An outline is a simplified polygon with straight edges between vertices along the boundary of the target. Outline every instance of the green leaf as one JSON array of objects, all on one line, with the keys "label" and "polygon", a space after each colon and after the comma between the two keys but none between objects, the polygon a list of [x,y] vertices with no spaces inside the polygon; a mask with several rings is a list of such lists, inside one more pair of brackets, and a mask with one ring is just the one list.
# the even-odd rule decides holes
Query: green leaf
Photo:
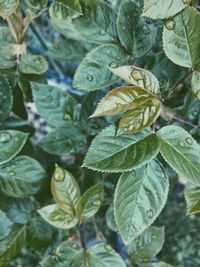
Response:
[{"label": "green leaf", "polygon": [[160,88],[158,80],[151,72],[144,69],[139,68],[135,66],[121,66],[123,67],[114,68],[110,68],[110,69],[114,74],[118,76],[129,84],[140,87],[144,89],[150,93],[154,95],[159,95],[160,93]]},{"label": "green leaf", "polygon": [[56,166],[53,176],[51,185],[52,193],[56,202],[61,209],[70,215],[74,215],[76,214],[76,210],[80,196],[80,190],[76,180],[71,173],[58,166]]},{"label": "green leaf", "polygon": [[73,19],[81,15],[82,15],[82,10],[80,5],[79,0],[57,0],[51,4],[49,11],[50,16],[52,20],[61,23],[63,23],[68,20]]},{"label": "green leaf", "polygon": [[161,153],[163,157],[170,166],[180,175],[186,178],[188,182],[193,184],[199,186],[200,180],[200,160],[199,156],[200,152],[200,147],[198,143],[193,139],[191,135],[182,128],[177,126],[166,126],[161,129],[158,133],[161,143]]},{"label": "green leaf", "polygon": [[200,101],[200,72],[198,71],[194,71],[192,77],[191,84],[192,90],[196,96],[199,101]]},{"label": "green leaf", "polygon": [[9,27],[5,26],[0,26],[0,45],[3,49],[10,44],[14,43],[15,40],[14,39],[9,29]]},{"label": "green leaf", "polygon": [[1,224],[0,233],[0,241],[7,237],[8,235],[11,231],[13,224],[4,212],[0,210],[0,226]]},{"label": "green leaf", "polygon": [[0,152],[1,150],[0,157],[0,165],[5,163],[9,161],[17,155],[21,150],[25,144],[27,139],[28,135],[22,132],[14,130],[6,130],[4,131],[0,131]]},{"label": "green leaf", "polygon": [[188,6],[185,10],[173,18],[165,22],[165,26],[163,34],[163,43],[165,52],[168,58],[176,64],[188,68],[192,68],[195,70],[200,71],[200,65],[199,50],[200,42],[199,29],[198,25],[200,24],[200,15],[198,11]]},{"label": "green leaf", "polygon": [[187,213],[190,214],[195,214],[200,212],[200,188],[199,186],[195,186],[189,183],[187,183],[185,187],[185,198],[187,206]]},{"label": "green leaf", "polygon": [[121,43],[129,53],[133,54],[136,58],[144,56],[151,48],[153,44],[152,39],[151,31],[148,25],[143,18],[140,17],[140,9],[137,4],[132,2],[128,0],[126,0],[121,3],[119,9],[117,21],[117,27],[119,38]]},{"label": "green leaf", "polygon": [[130,62],[130,57],[126,54],[124,50],[118,46],[113,44],[105,44],[107,45],[102,45],[90,51],[80,64],[78,68],[74,77],[73,86],[79,89],[87,91],[92,91],[100,89],[110,85],[117,81],[119,79],[109,71],[108,67],[117,67],[120,65],[124,65]]},{"label": "green leaf", "polygon": [[160,0],[144,0],[144,5],[143,14],[141,15],[155,19],[163,19],[172,17],[181,11],[186,7],[187,6],[185,5],[190,3],[190,0],[170,0],[166,1]]},{"label": "green leaf", "polygon": [[126,265],[125,263],[120,256],[120,255],[115,252],[110,245],[106,245],[106,244],[101,243],[93,246],[89,249],[86,255],[86,260],[88,267],[112,267],[112,266],[119,267],[126,267]]},{"label": "green leaf", "polygon": [[78,222],[78,219],[74,216],[65,212],[61,209],[59,207],[57,204],[53,204],[42,208],[38,210],[38,212],[44,220],[55,227],[62,229],[69,229],[75,227]]},{"label": "green leaf", "polygon": [[0,17],[1,15],[4,19],[5,18],[9,16],[16,10],[19,5],[19,0],[3,0],[5,1],[1,1],[0,4]]},{"label": "green leaf", "polygon": [[149,263],[145,263],[145,262],[141,264],[140,267],[173,267],[173,266],[168,264],[164,262],[159,262]]},{"label": "green leaf", "polygon": [[19,156],[14,159],[6,164],[1,166],[0,171],[0,189],[8,196],[15,198],[22,198],[26,197],[31,196],[39,192],[43,186],[45,181],[47,177],[47,174],[41,165],[36,160],[26,156]]},{"label": "green leaf", "polygon": [[152,257],[157,255],[162,248],[164,241],[164,227],[157,227],[151,226],[148,228],[137,238],[128,246],[128,254],[135,260],[147,260],[152,258]]},{"label": "green leaf", "polygon": [[114,213],[113,206],[111,206],[107,209],[106,216],[106,221],[107,225],[111,230],[116,232],[118,231],[117,228],[114,217]]},{"label": "green leaf", "polygon": [[154,98],[152,98],[152,99],[145,103],[136,107],[136,108],[127,112],[122,118],[119,123],[117,135],[126,134],[133,134],[142,130],[150,126],[158,117],[160,115],[161,107],[160,101]]},{"label": "green leaf", "polygon": [[95,215],[98,211],[100,207],[103,200],[104,193],[103,190],[103,183],[99,183],[91,187],[85,192],[81,198],[78,203],[76,212],[78,217],[79,217],[80,221],[84,221],[89,219]]},{"label": "green leaf", "polygon": [[64,127],[59,127],[55,129],[48,134],[41,140],[39,144],[42,149],[47,152],[54,155],[65,156],[70,154],[71,153],[77,153],[86,146],[86,138],[80,131],[72,122],[66,122],[66,126]]},{"label": "green leaf", "polygon": [[137,237],[148,227],[152,224],[160,213],[164,206],[166,202],[168,191],[169,184],[168,183],[168,179],[162,167],[159,162],[155,161],[151,161],[150,163],[140,168],[129,173],[124,173],[119,179],[115,193],[114,200],[114,209],[115,219],[122,239],[127,246],[129,244]]},{"label": "green leaf", "polygon": [[24,246],[26,241],[26,226],[15,226],[6,239],[2,240],[0,243],[0,263],[3,264],[8,263],[18,255],[21,250]]},{"label": "green leaf", "polygon": [[43,267],[84,267],[84,254],[83,250],[80,245],[73,241],[64,241],[56,250],[55,254],[53,256],[49,256],[43,260],[40,264]]},{"label": "green leaf", "polygon": [[25,1],[27,4],[28,5],[32,8],[39,9],[45,8],[47,6],[48,0],[25,0]]},{"label": "green leaf", "polygon": [[82,7],[83,15],[73,21],[74,25],[76,29],[80,34],[82,36],[87,40],[90,42],[100,44],[107,43],[116,42],[117,38],[116,21],[116,15],[113,9],[108,4],[103,1],[99,0],[81,0],[80,2]]},{"label": "green leaf", "polygon": [[116,130],[114,126],[109,126],[97,135],[93,141],[85,158],[83,166],[92,169],[101,171],[112,172],[118,172],[129,171],[134,168],[139,167],[145,164],[154,158],[158,154],[159,150],[159,142],[157,136],[148,129],[133,135],[116,136]]},{"label": "green leaf", "polygon": [[3,70],[11,69],[15,67],[16,67],[16,63],[15,59],[13,55],[6,51],[4,50],[6,49],[1,49],[0,52],[0,69]]},{"label": "green leaf", "polygon": [[97,108],[94,113],[91,117],[96,117],[110,115],[114,115],[131,110],[133,110],[139,106],[144,104],[150,100],[151,99],[151,95],[143,89],[139,87],[133,86],[123,86],[115,89],[109,92],[101,101],[98,105]]},{"label": "green leaf", "polygon": [[9,86],[8,79],[4,76],[0,76],[0,97],[1,95],[0,102],[0,121],[2,121],[9,117],[10,113],[12,109],[13,101],[13,97],[11,91],[10,84]]},{"label": "green leaf", "polygon": [[76,105],[76,100],[68,93],[63,91],[59,88],[45,84],[36,83],[32,83],[33,95],[34,100],[38,113],[50,124],[56,126],[65,126],[67,125],[67,121],[71,119],[73,114],[75,103]]},{"label": "green leaf", "polygon": [[46,60],[42,56],[38,55],[23,54],[20,59],[18,66],[20,72],[26,74],[41,74],[47,71],[48,67],[48,64]]}]

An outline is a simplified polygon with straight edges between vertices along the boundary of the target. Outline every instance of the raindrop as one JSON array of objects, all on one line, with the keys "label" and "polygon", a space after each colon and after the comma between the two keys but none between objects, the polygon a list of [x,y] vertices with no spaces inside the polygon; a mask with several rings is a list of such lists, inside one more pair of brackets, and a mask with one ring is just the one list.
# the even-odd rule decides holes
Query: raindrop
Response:
[{"label": "raindrop", "polygon": [[132,78],[137,81],[138,80],[142,80],[142,77],[139,71],[137,70],[133,70],[131,73]]},{"label": "raindrop", "polygon": [[169,30],[173,30],[175,27],[175,21],[172,19],[168,19],[170,20],[165,21],[165,27]]},{"label": "raindrop", "polygon": [[170,133],[175,133],[175,131],[176,130],[172,129],[171,128]]},{"label": "raindrop", "polygon": [[193,143],[193,142],[192,138],[188,137],[187,139],[186,137],[186,143],[190,145],[194,144]]},{"label": "raindrop", "polygon": [[72,247],[72,248],[76,249],[77,248],[77,244],[73,244]]},{"label": "raindrop", "polygon": [[117,56],[117,57],[118,62],[121,58],[120,56]]},{"label": "raindrop", "polygon": [[152,210],[151,209],[146,212],[148,213],[146,213],[148,218],[152,218],[154,214]]},{"label": "raindrop", "polygon": [[118,63],[114,62],[111,62],[109,65],[109,67],[113,68],[117,68],[118,67]]},{"label": "raindrop", "polygon": [[48,96],[48,100],[51,101],[53,100],[53,97],[52,96]]},{"label": "raindrop", "polygon": [[10,172],[9,173],[10,176],[15,176],[17,174],[13,171],[12,171]]},{"label": "raindrop", "polygon": [[92,81],[93,80],[93,76],[89,75],[87,75],[87,79],[88,81]]},{"label": "raindrop", "polygon": [[184,147],[184,142],[182,141],[178,143],[180,144],[179,145],[182,147]]},{"label": "raindrop", "polygon": [[63,181],[65,177],[65,173],[63,169],[59,167],[57,167],[55,172],[54,175],[54,179],[57,181]]},{"label": "raindrop", "polygon": [[102,29],[100,29],[99,34],[102,36],[106,34],[106,32]]},{"label": "raindrop", "polygon": [[107,251],[112,251],[112,247],[110,245],[106,245],[105,247]]},{"label": "raindrop", "polygon": [[10,141],[12,137],[11,136],[8,132],[1,132],[0,135],[0,142],[2,143],[6,143]]},{"label": "raindrop", "polygon": [[94,205],[98,207],[99,205],[100,207],[101,201],[100,200],[96,200],[94,203]]}]

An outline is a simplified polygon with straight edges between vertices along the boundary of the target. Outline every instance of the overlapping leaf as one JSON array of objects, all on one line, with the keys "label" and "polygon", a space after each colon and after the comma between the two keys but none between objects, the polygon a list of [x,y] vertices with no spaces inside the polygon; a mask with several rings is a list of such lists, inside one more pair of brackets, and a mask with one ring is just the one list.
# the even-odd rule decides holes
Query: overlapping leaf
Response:
[{"label": "overlapping leaf", "polygon": [[199,213],[200,211],[200,186],[195,186],[189,183],[187,183],[185,189],[185,198],[187,206],[187,212],[188,214],[192,214]]},{"label": "overlapping leaf", "polygon": [[191,84],[192,90],[196,96],[199,101],[200,101],[200,72],[198,71],[194,71],[193,75],[192,76]]},{"label": "overlapping leaf", "polygon": [[164,206],[167,198],[168,190],[168,179],[161,165],[156,161],[151,161],[150,163],[140,168],[129,173],[124,173],[119,179],[115,193],[114,200],[114,206],[115,218],[121,237],[125,244],[129,244],[137,237],[149,226],[150,226],[160,213]]},{"label": "overlapping leaf", "polygon": [[16,10],[19,5],[19,0],[3,0],[5,1],[1,1],[0,4],[0,17],[1,15],[4,19],[5,18],[9,16]]},{"label": "overlapping leaf", "polygon": [[144,5],[143,14],[141,15],[146,16],[155,19],[165,19],[171,17],[172,17],[181,11],[187,6],[185,5],[190,3],[190,0],[170,0],[166,1],[160,0],[144,0]]},{"label": "overlapping leaf", "polygon": [[20,59],[18,66],[20,72],[26,74],[41,74],[48,70],[48,64],[44,57],[37,55],[23,54]]},{"label": "overlapping leaf", "polygon": [[120,172],[132,170],[134,168],[139,167],[150,161],[152,159],[158,154],[159,150],[159,144],[157,136],[147,129],[139,133],[132,135],[125,135],[116,137],[116,130],[114,126],[109,126],[100,133],[93,141],[85,158],[83,166],[96,170],[102,171],[113,172]]},{"label": "overlapping leaf", "polygon": [[87,91],[92,91],[103,88],[112,84],[118,80],[116,76],[108,70],[108,67],[117,67],[123,65],[128,64],[130,60],[130,56],[128,56],[122,48],[116,45],[112,44],[105,44],[107,45],[102,45],[90,51],[80,64],[75,74],[73,84],[76,88]]},{"label": "overlapping leaf", "polygon": [[0,210],[0,222],[1,226],[0,231],[0,241],[7,237],[7,236],[11,231],[13,224],[4,212]]},{"label": "overlapping leaf", "polygon": [[168,126],[162,128],[158,133],[161,143],[161,153],[165,160],[170,164],[172,168],[174,168],[177,173],[186,178],[187,181],[195,185],[199,186],[200,182],[200,147],[198,143],[193,139],[191,135],[182,128],[177,126]]},{"label": "overlapping leaf", "polygon": [[25,144],[25,143],[27,139],[28,135],[22,132],[14,130],[8,130],[4,131],[0,131],[0,152],[1,150],[0,157],[0,165],[5,163],[7,162],[16,156],[21,150]]},{"label": "overlapping leaf", "polygon": [[193,8],[187,7],[185,10],[173,18],[166,21],[164,30],[163,35],[163,43],[165,52],[168,58],[176,64],[184,67],[191,68],[197,71],[200,71],[200,60],[199,56],[200,38],[199,32],[200,16],[199,12]]}]

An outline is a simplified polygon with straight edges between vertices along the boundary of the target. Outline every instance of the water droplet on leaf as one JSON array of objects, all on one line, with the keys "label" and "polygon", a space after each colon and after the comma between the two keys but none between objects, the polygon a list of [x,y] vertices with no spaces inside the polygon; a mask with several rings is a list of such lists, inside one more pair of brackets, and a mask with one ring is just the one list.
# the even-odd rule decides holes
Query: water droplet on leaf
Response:
[{"label": "water droplet on leaf", "polygon": [[99,34],[102,36],[106,34],[106,32],[102,29],[100,29]]},{"label": "water droplet on leaf", "polygon": [[154,214],[152,210],[151,209],[146,212],[148,213],[146,213],[148,218],[152,218]]},{"label": "water droplet on leaf", "polygon": [[170,133],[175,133],[175,131],[176,130],[172,129],[171,128]]},{"label": "water droplet on leaf", "polygon": [[10,176],[15,176],[17,174],[13,171],[12,171],[10,172],[9,173]]},{"label": "water droplet on leaf", "polygon": [[6,143],[10,141],[12,137],[11,136],[8,132],[1,132],[0,135],[0,142],[2,143]]},{"label": "water droplet on leaf", "polygon": [[114,62],[111,62],[109,65],[109,67],[113,68],[117,68],[118,67],[118,63]]},{"label": "water droplet on leaf", "polygon": [[184,142],[182,141],[178,143],[180,144],[179,145],[183,147],[184,147]]},{"label": "water droplet on leaf", "polygon": [[186,143],[190,145],[194,144],[193,143],[192,137],[191,139],[190,137],[186,139]]},{"label": "water droplet on leaf", "polygon": [[165,27],[169,30],[173,30],[175,27],[175,21],[172,19],[168,19],[170,20],[165,21]]},{"label": "water droplet on leaf", "polygon": [[100,200],[96,200],[94,203],[95,206],[100,206],[101,205],[101,201]]},{"label": "water droplet on leaf", "polygon": [[87,79],[88,81],[92,81],[93,80],[93,76],[89,75],[87,75]]}]

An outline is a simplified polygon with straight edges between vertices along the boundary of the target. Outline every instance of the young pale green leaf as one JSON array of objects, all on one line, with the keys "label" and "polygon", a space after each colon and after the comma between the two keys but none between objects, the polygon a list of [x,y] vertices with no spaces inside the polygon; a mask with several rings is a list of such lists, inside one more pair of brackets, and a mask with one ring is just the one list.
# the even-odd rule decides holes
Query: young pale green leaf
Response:
[{"label": "young pale green leaf", "polygon": [[126,267],[126,265],[122,258],[121,259],[120,255],[115,252],[110,245],[102,244],[104,243],[99,243],[89,248],[88,252],[86,255],[86,262],[88,267],[114,267]]},{"label": "young pale green leaf", "polygon": [[15,225],[12,230],[9,234],[4,240],[0,241],[0,264],[2,264],[9,263],[12,259],[16,257],[24,246],[26,241],[26,225],[21,226],[17,226]]},{"label": "young pale green leaf", "polygon": [[5,18],[9,16],[16,10],[19,5],[19,0],[3,0],[5,1],[1,1],[0,4],[0,17],[1,15],[4,19]]},{"label": "young pale green leaf", "polygon": [[0,210],[0,226],[1,224],[0,233],[0,241],[7,237],[8,235],[11,231],[13,224],[11,221],[4,212]]},{"label": "young pale green leaf", "polygon": [[16,61],[13,55],[6,51],[4,50],[6,49],[1,49],[0,52],[0,70],[4,70],[11,69],[15,67],[16,67]]},{"label": "young pale green leaf", "polygon": [[150,226],[128,246],[128,254],[135,260],[147,260],[152,258],[152,257],[157,255],[162,248],[164,241],[165,236],[164,231],[164,227],[158,227]]},{"label": "young pale green leaf", "polygon": [[150,126],[158,117],[160,115],[161,107],[160,101],[154,98],[152,98],[152,99],[145,103],[126,113],[119,122],[117,135],[126,134],[133,134],[142,130]]},{"label": "young pale green leaf", "polygon": [[114,115],[125,112],[129,110],[133,110],[139,106],[141,106],[147,102],[152,98],[150,94],[143,89],[139,87],[133,86],[123,86],[115,89],[109,92],[101,101],[98,105],[94,113],[91,117],[96,117],[110,115]]},{"label": "young pale green leaf", "polygon": [[105,1],[99,0],[80,0],[81,5],[82,7],[83,15],[73,21],[75,28],[81,36],[90,42],[99,44],[116,42],[117,38],[116,22],[116,15],[114,10]]},{"label": "young pale green leaf", "polygon": [[25,144],[27,139],[28,135],[22,132],[14,130],[9,130],[3,131],[5,130],[1,131],[0,132],[0,152],[1,150],[0,157],[0,165],[5,163],[9,161],[17,155],[21,150]]},{"label": "young pale green leaf", "polygon": [[76,214],[76,210],[78,203],[80,199],[80,190],[78,185],[75,179],[72,174],[62,168],[58,166],[56,166],[52,179],[51,186],[53,196],[56,202],[60,208],[71,216]]},{"label": "young pale green leaf", "polygon": [[1,77],[0,75],[0,97],[1,95],[0,102],[0,121],[2,121],[9,117],[10,111],[11,113],[13,102],[13,98],[10,86],[7,79],[2,75]]},{"label": "young pale green leaf", "polygon": [[133,135],[116,136],[116,128],[113,126],[109,126],[98,134],[93,141],[85,158],[83,166],[92,169],[100,171],[111,172],[120,172],[129,171],[134,168],[139,167],[145,164],[154,158],[158,154],[159,150],[159,142],[157,136],[148,129]]},{"label": "young pale green leaf", "polygon": [[192,1],[190,0],[169,0],[165,1],[161,0],[144,0],[144,5],[143,14],[141,15],[155,19],[164,19],[172,17],[181,11],[186,7],[186,4],[188,4]]},{"label": "young pale green leaf", "polygon": [[70,122],[66,122],[66,126],[64,127],[59,127],[55,129],[48,134],[41,140],[39,144],[42,149],[47,152],[54,155],[64,156],[68,155],[72,153],[77,153],[86,146],[86,137],[80,132],[79,128],[75,127],[73,123],[69,121]]},{"label": "young pale green leaf", "polygon": [[43,260],[40,264],[43,267],[84,267],[84,261],[85,263],[84,256],[84,252],[80,245],[77,243],[73,241],[64,241],[64,242],[60,244],[60,245],[56,250],[55,254],[53,256],[49,256]]},{"label": "young pale green leaf", "polygon": [[82,15],[82,10],[80,5],[79,0],[57,0],[51,4],[49,11],[50,16],[52,20],[60,23],[64,23],[65,21],[70,20],[76,18],[81,15]]},{"label": "young pale green leaf", "polygon": [[187,181],[195,185],[199,186],[200,180],[200,157],[199,159],[200,151],[200,145],[193,139],[191,135],[182,128],[177,126],[166,126],[161,129],[158,133],[161,143],[161,153],[163,157],[167,162],[177,173],[186,178]]},{"label": "young pale green leaf", "polygon": [[200,72],[198,71],[194,71],[193,75],[192,76],[191,84],[192,90],[196,96],[199,101],[200,101]]},{"label": "young pale green leaf", "polygon": [[25,0],[25,1],[27,4],[28,5],[32,8],[37,9],[41,9],[46,7],[48,2],[48,0]]},{"label": "young pale green leaf", "polygon": [[173,267],[173,266],[164,262],[155,262],[151,263],[147,262],[148,263],[143,262],[145,263],[141,263],[140,266],[141,267]]},{"label": "young pale green leaf", "polygon": [[162,167],[159,162],[155,161],[151,161],[150,163],[140,168],[129,173],[124,173],[119,179],[115,193],[114,200],[114,209],[115,219],[122,239],[127,246],[137,237],[148,227],[153,223],[165,205],[168,193],[168,179]]},{"label": "young pale green leaf", "polygon": [[84,221],[89,219],[95,215],[98,211],[100,207],[103,200],[104,194],[103,187],[103,183],[99,183],[89,188],[83,195],[79,201],[77,206],[76,213],[80,220],[80,221]]},{"label": "young pale green leaf", "polygon": [[68,229],[72,228],[76,226],[78,222],[78,219],[73,215],[65,212],[61,209],[59,207],[57,204],[53,204],[42,208],[38,210],[38,212],[44,220],[55,227],[62,229]]},{"label": "young pale green leaf", "polygon": [[143,56],[150,50],[153,44],[152,39],[151,31],[148,25],[143,18],[140,17],[140,10],[139,6],[135,3],[128,0],[124,0],[126,1],[121,2],[119,9],[117,21],[117,29],[119,37],[121,43],[129,53],[133,54],[136,58]]},{"label": "young pale green leaf", "polygon": [[140,87],[144,89],[150,93],[154,95],[159,95],[160,93],[160,88],[158,80],[151,72],[144,69],[139,68],[135,66],[121,66],[123,67],[114,68],[110,68],[110,69],[114,74],[118,76],[125,81],[130,84],[136,86]]},{"label": "young pale green leaf", "polygon": [[45,84],[37,83],[32,83],[32,88],[34,101],[38,112],[49,124],[56,126],[66,126],[68,121],[72,118],[74,107],[75,103],[76,105],[76,101],[69,93],[65,92],[64,92],[59,88]]},{"label": "young pale green leaf", "polygon": [[8,196],[15,198],[22,198],[26,197],[31,196],[39,192],[43,186],[45,181],[47,177],[47,173],[40,164],[36,160],[26,156],[19,156],[4,165],[1,166],[0,171],[0,190]]},{"label": "young pale green leaf", "polygon": [[108,67],[117,67],[120,65],[124,65],[130,62],[130,56],[126,54],[124,50],[118,46],[113,44],[105,44],[107,45],[102,45],[90,51],[80,64],[78,68],[74,77],[73,86],[79,89],[87,91],[92,91],[100,89],[110,85],[117,81],[119,79],[114,74],[109,71]]},{"label": "young pale green leaf", "polygon": [[188,6],[185,10],[173,18],[166,21],[165,26],[163,33],[163,43],[165,52],[168,58],[176,64],[183,67],[192,68],[195,70],[200,71],[200,61],[199,54],[200,40],[199,29],[198,25],[200,24],[200,15],[198,11]]},{"label": "young pale green leaf", "polygon": [[188,214],[192,214],[199,213],[200,211],[200,186],[195,186],[189,183],[187,183],[185,187],[185,198],[187,206],[187,212]]},{"label": "young pale green leaf", "polygon": [[41,74],[47,71],[48,67],[48,64],[44,57],[37,55],[23,54],[20,59],[18,66],[20,72],[26,74]]}]

